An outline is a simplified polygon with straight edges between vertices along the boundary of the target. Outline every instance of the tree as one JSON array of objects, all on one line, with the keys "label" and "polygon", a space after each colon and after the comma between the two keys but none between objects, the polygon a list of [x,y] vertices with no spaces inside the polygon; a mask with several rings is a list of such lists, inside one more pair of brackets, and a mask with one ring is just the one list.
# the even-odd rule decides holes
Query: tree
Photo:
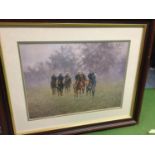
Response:
[{"label": "tree", "polygon": [[59,71],[60,72],[64,72],[62,73],[69,72],[72,74],[73,74],[76,66],[76,58],[71,48],[69,47],[63,47],[63,46],[60,48],[61,49],[54,52],[55,54],[50,56],[48,61],[46,63],[50,71],[54,72],[54,73]]},{"label": "tree", "polygon": [[85,44],[84,52],[83,53],[84,55],[83,59],[83,63],[86,69],[94,71],[100,75],[104,73],[102,72],[107,72],[110,68],[114,66],[116,61],[115,60],[114,50],[115,50],[112,44],[105,42],[101,43],[99,43],[93,44],[91,43]]}]

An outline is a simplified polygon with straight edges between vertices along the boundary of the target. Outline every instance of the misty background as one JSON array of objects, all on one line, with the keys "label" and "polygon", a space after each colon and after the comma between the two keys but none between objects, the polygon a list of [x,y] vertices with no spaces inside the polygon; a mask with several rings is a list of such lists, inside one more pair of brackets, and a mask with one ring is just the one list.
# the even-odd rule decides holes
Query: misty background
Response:
[{"label": "misty background", "polygon": [[125,79],[126,68],[128,56],[130,41],[110,41],[108,42],[90,42],[72,43],[66,42],[68,43],[53,43],[55,42],[49,43],[19,43],[19,49],[22,68],[24,76],[24,80],[27,87],[32,87],[40,85],[49,85],[52,74],[57,74],[61,73],[64,75],[69,72],[73,80],[77,72],[83,72],[87,76],[89,72],[96,72],[97,81],[104,82],[108,82],[112,80],[118,82],[116,81],[121,81]]}]

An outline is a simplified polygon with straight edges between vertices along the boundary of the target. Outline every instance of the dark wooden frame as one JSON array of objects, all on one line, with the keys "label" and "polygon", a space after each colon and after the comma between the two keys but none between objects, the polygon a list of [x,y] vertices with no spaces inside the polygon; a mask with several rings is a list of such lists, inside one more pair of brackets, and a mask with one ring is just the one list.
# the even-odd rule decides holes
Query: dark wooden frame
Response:
[{"label": "dark wooden frame", "polygon": [[[151,57],[150,63],[150,67],[155,68],[155,41],[154,39],[153,45]],[[153,20],[153,33],[155,37],[155,20]]]},{"label": "dark wooden frame", "polygon": [[151,58],[150,67],[155,68],[155,41],[154,44],[154,48],[152,49],[154,49],[152,53]]},{"label": "dark wooden frame", "polygon": [[[135,101],[135,105],[133,114],[133,118],[129,119],[125,119],[107,122],[88,125],[86,125],[70,128],[64,129],[60,129],[55,131],[51,131],[38,133],[33,133],[36,134],[79,134],[87,132],[98,131],[96,130],[110,129],[118,127],[122,127],[136,124],[139,122],[140,110],[141,110],[143,93],[146,80],[147,72],[150,61],[150,59],[154,38],[153,20],[0,20],[0,22],[4,22],[10,23],[15,22],[20,23],[24,22],[33,23],[31,22],[40,23],[45,23],[43,22],[50,23],[97,23],[124,24],[147,24],[147,28],[146,37],[144,43],[144,47],[142,56],[142,60],[138,76],[138,84]],[[11,119],[10,108],[9,109],[8,99],[5,81],[2,65],[1,58],[0,60],[0,123],[2,127],[2,134],[14,134],[13,129],[13,127]]]}]

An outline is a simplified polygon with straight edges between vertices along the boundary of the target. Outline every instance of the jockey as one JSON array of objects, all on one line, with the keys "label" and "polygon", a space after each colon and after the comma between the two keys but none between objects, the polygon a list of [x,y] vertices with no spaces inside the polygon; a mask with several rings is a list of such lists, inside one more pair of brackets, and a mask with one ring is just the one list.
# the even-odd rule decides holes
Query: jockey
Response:
[{"label": "jockey", "polygon": [[80,72],[79,72],[75,75],[75,79],[76,81],[80,81]]},{"label": "jockey", "polygon": [[92,80],[92,73],[89,73],[88,76],[89,80]]},{"label": "jockey", "polygon": [[92,72],[88,74],[88,77],[91,82],[95,87],[96,85],[96,76],[94,72]]},{"label": "jockey", "polygon": [[63,79],[64,79],[63,75],[60,73],[58,77],[58,81],[62,83],[63,83]]},{"label": "jockey", "polygon": [[76,74],[75,79],[77,81],[85,81],[86,79],[86,77],[84,73],[82,72],[78,72],[78,74]]},{"label": "jockey", "polygon": [[96,76],[94,72],[92,72],[92,77],[91,75],[92,83],[95,87],[96,85]]},{"label": "jockey", "polygon": [[68,74],[70,73],[66,73],[65,77],[63,78],[65,78],[65,82],[70,83],[71,83],[72,80],[70,75]]},{"label": "jockey", "polygon": [[85,81],[86,79],[86,77],[84,73],[82,71],[80,75],[82,81]]},{"label": "jockey", "polygon": [[68,74],[70,73],[66,73],[65,78],[67,80],[71,79],[70,75]]},{"label": "jockey", "polygon": [[57,78],[54,73],[51,77],[51,81],[56,82]]}]

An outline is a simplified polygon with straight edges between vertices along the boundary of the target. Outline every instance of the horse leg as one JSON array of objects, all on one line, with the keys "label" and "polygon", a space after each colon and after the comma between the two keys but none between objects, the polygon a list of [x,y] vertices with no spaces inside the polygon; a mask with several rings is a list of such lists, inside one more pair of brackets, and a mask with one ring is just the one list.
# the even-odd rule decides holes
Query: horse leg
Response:
[{"label": "horse leg", "polygon": [[79,90],[77,90],[77,99],[81,94],[81,89]]},{"label": "horse leg", "polygon": [[82,88],[82,92],[84,95],[84,88]]},{"label": "horse leg", "polygon": [[54,88],[52,88],[52,95],[54,95]]},{"label": "horse leg", "polygon": [[84,95],[85,91],[85,84],[82,89]]},{"label": "horse leg", "polygon": [[92,91],[92,95],[94,98],[95,92],[95,88],[93,88]]},{"label": "horse leg", "polygon": [[75,91],[75,92],[77,99],[79,96],[80,92],[77,88]]},{"label": "horse leg", "polygon": [[53,94],[55,95],[57,92],[57,88],[53,88]]},{"label": "horse leg", "polygon": [[86,95],[88,95],[89,90],[90,89],[86,88]]},{"label": "horse leg", "polygon": [[78,93],[77,90],[74,90],[74,98],[78,97]]},{"label": "horse leg", "polygon": [[60,92],[59,88],[57,89],[58,95],[59,96],[60,96]]},{"label": "horse leg", "polygon": [[89,90],[89,95],[91,95],[91,90]]},{"label": "horse leg", "polygon": [[61,96],[63,96],[63,91],[61,87],[61,92],[60,90]]},{"label": "horse leg", "polygon": [[83,88],[81,88],[80,91],[80,95],[83,94]]},{"label": "horse leg", "polygon": [[76,92],[74,92],[74,100],[76,97]]},{"label": "horse leg", "polygon": [[55,88],[52,88],[52,94],[55,95]]},{"label": "horse leg", "polygon": [[81,88],[79,91],[79,95],[81,95]]}]

